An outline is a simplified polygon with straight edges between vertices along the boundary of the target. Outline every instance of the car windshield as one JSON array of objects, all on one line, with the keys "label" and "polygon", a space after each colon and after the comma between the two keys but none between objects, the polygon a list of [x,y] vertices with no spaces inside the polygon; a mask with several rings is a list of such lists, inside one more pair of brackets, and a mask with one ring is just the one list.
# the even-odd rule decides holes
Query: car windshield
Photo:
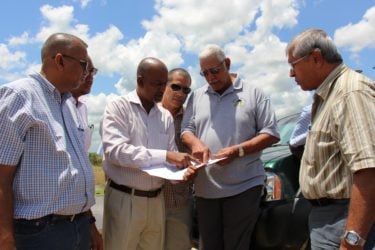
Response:
[{"label": "car windshield", "polygon": [[278,131],[280,135],[280,141],[276,144],[274,145],[287,145],[294,127],[300,115],[300,113],[296,113],[282,118],[279,120],[278,121]]}]

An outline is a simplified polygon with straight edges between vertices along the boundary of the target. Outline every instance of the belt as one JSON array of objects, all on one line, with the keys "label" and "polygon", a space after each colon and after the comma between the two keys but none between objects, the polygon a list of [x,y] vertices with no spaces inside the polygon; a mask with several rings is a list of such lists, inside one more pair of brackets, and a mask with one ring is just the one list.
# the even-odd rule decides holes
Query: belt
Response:
[{"label": "belt", "polygon": [[340,204],[347,204],[349,203],[349,199],[337,199],[325,198],[321,198],[319,199],[307,199],[311,204],[313,206],[324,206]]},{"label": "belt", "polygon": [[80,213],[71,215],[66,215],[50,214],[40,218],[28,220],[29,219],[17,219],[13,220],[16,222],[20,222],[29,224],[39,224],[45,222],[54,222],[63,220],[67,220],[71,222],[83,216],[89,216],[89,212],[88,211]]},{"label": "belt", "polygon": [[158,196],[162,189],[160,188],[155,190],[149,191],[139,190],[123,185],[118,184],[111,180],[109,180],[109,186],[119,191],[121,191],[129,194],[133,194],[136,196],[152,198]]}]

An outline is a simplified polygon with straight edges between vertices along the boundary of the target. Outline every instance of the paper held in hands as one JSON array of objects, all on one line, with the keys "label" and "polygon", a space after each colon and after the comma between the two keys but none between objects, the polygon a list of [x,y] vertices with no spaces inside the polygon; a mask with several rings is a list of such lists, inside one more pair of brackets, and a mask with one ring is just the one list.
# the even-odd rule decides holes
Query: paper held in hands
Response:
[{"label": "paper held in hands", "polygon": [[[142,171],[144,171],[150,175],[170,180],[183,180],[184,173],[187,171],[187,168],[183,169],[178,169],[176,166],[172,165],[160,164],[162,165],[156,165],[148,167],[141,168]],[[208,163],[206,164],[202,163],[197,165],[192,164],[198,169],[204,166],[214,164],[226,158],[220,158],[218,159],[209,159]]]}]

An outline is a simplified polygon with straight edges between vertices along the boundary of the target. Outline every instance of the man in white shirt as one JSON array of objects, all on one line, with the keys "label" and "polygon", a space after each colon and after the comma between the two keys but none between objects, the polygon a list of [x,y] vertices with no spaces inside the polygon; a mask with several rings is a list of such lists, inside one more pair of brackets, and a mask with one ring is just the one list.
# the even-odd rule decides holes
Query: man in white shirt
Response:
[{"label": "man in white shirt", "polygon": [[88,75],[83,79],[78,88],[72,90],[71,92],[72,96],[71,100],[75,104],[76,108],[76,114],[77,124],[81,125],[84,132],[84,143],[85,151],[88,152],[91,144],[92,133],[93,131],[94,125],[88,123],[88,114],[87,107],[82,97],[82,96],[90,93],[93,82],[94,77],[98,70],[94,66],[92,61],[90,57],[88,57]]},{"label": "man in white shirt", "polygon": [[162,97],[168,78],[168,70],[164,63],[156,58],[149,57],[144,59],[139,63],[137,71],[137,86],[135,90],[108,103],[104,113],[102,128],[102,134],[104,157],[104,169],[108,180],[105,192],[104,203],[103,230],[105,250],[141,249],[146,250],[162,250],[164,246],[165,217],[164,196],[163,191],[164,179],[152,176],[141,170],[142,167],[169,163],[181,168],[188,166],[194,158],[186,153],[178,153],[175,141],[175,132],[172,116],[168,110],[155,103]]},{"label": "man in white shirt", "polygon": [[[76,119],[77,127],[83,129],[84,133],[84,137],[83,139],[85,151],[88,155],[91,142],[93,126],[88,123],[88,114],[87,107],[82,97],[84,95],[90,93],[93,82],[94,77],[98,70],[94,66],[92,60],[88,55],[87,63],[87,74],[81,81],[78,87],[70,91],[72,96],[69,100],[73,103],[76,108],[75,113],[74,119]],[[92,245],[92,249],[103,249],[103,241],[101,235],[96,226],[94,222],[91,231]]]}]

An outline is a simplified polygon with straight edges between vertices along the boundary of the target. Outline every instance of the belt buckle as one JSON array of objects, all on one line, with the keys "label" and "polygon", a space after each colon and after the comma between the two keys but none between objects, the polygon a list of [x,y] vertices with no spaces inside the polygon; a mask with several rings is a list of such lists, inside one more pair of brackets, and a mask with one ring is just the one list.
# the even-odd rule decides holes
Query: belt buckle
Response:
[{"label": "belt buckle", "polygon": [[75,218],[76,214],[72,215],[70,218],[70,222],[73,222],[74,218]]}]

